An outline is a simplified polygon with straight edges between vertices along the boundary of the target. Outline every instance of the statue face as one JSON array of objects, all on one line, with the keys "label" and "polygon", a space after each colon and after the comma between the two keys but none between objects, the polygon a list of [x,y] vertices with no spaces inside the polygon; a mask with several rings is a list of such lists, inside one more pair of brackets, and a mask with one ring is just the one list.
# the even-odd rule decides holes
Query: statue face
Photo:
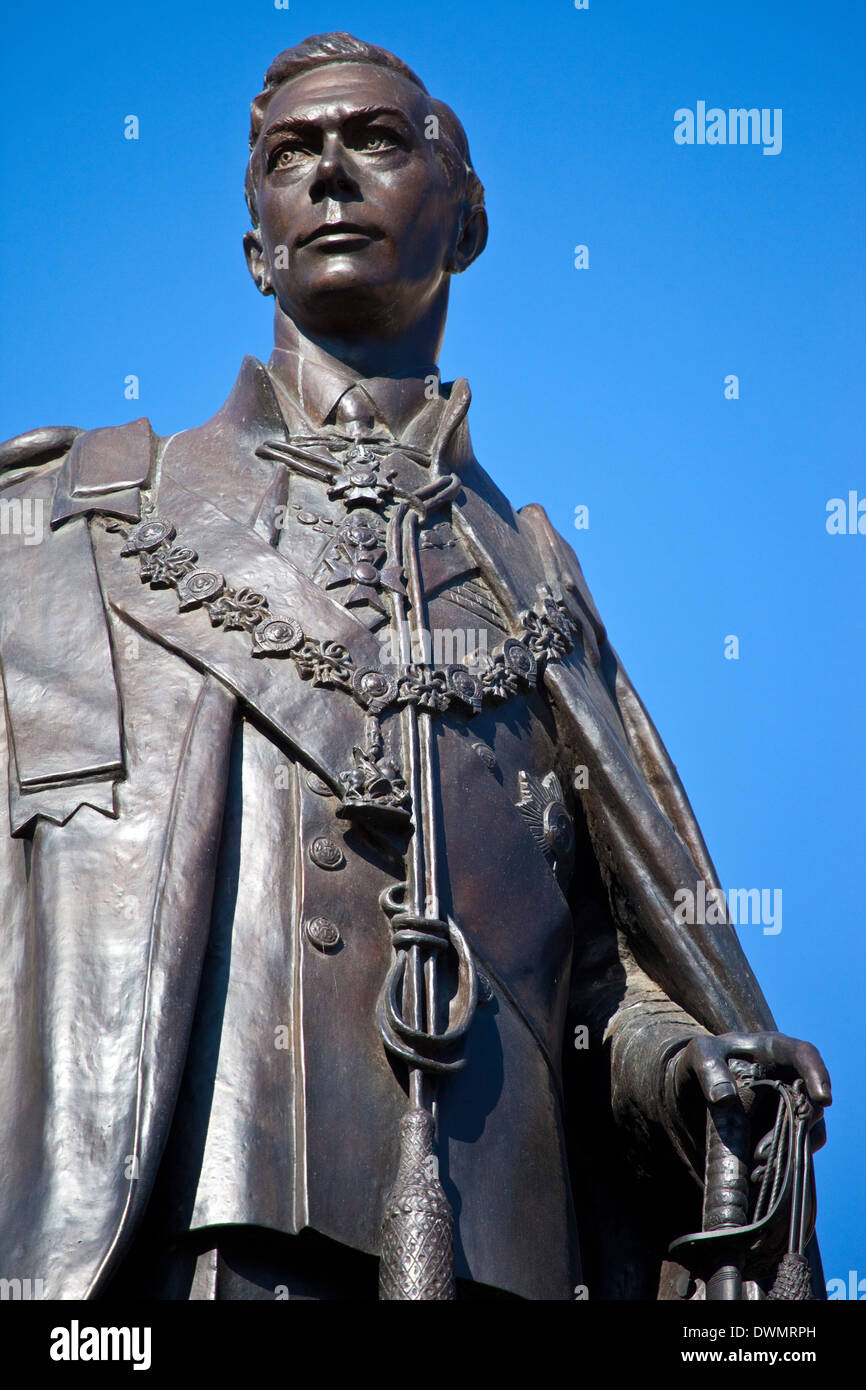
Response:
[{"label": "statue face", "polygon": [[385,337],[401,333],[421,318],[442,288],[450,269],[462,269],[469,263],[461,243],[461,208],[432,140],[425,137],[425,119],[430,113],[431,98],[396,73],[370,65],[342,63],[316,69],[286,83],[271,98],[256,149],[260,229],[245,238],[249,267],[257,281],[275,294],[282,309],[303,331],[330,334],[377,333]]}]

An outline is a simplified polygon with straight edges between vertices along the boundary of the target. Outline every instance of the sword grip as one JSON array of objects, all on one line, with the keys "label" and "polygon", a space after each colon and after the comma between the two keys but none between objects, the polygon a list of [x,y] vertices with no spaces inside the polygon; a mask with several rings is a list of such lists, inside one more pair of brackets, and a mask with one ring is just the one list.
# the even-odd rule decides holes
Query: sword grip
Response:
[{"label": "sword grip", "polygon": [[738,1097],[724,1105],[712,1106],[708,1111],[707,1124],[706,1175],[703,1211],[703,1230],[708,1231],[724,1227],[746,1225],[748,1215],[748,1181],[747,1150],[749,1135],[748,1118]]},{"label": "sword grip", "polygon": [[[737,1095],[729,1100],[708,1106],[705,1180],[702,1227],[705,1232],[725,1230],[735,1234],[737,1228],[747,1226],[749,1219],[749,1180],[750,1132],[749,1113],[756,1095],[744,1079],[754,1072],[744,1064],[732,1061],[731,1070],[737,1082]],[[725,1240],[719,1263],[706,1274],[706,1301],[739,1301],[742,1296],[742,1270],[744,1251],[735,1241]]]},{"label": "sword grip", "polygon": [[[748,1121],[739,1096],[724,1105],[711,1106],[708,1111],[705,1190],[702,1223],[704,1232],[734,1228],[748,1224],[748,1168],[746,1160],[749,1137]],[[727,1251],[722,1262],[709,1272],[706,1282],[706,1300],[711,1301],[738,1301],[742,1296],[742,1259],[726,1243]]]}]

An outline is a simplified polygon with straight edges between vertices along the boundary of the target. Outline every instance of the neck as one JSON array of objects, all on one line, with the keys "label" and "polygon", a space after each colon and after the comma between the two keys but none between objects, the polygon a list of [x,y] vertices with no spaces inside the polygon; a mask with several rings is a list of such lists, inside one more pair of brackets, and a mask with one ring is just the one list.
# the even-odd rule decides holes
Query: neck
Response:
[{"label": "neck", "polygon": [[303,329],[275,303],[274,338],[275,347],[292,350],[305,355],[316,355],[316,350],[335,359],[363,378],[381,377],[398,378],[417,375],[421,369],[436,364],[444,333],[447,298],[447,285],[444,294],[444,302],[434,301],[423,319],[393,338],[372,338],[368,336],[319,333],[308,327]]}]

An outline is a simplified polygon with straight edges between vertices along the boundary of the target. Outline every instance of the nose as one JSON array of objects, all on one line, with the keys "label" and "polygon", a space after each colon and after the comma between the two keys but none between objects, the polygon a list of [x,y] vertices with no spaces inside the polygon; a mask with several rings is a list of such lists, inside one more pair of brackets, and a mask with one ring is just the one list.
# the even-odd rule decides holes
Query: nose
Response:
[{"label": "nose", "polygon": [[341,141],[335,135],[329,135],[325,140],[310,189],[310,197],[313,202],[319,202],[326,198],[342,201],[361,200],[360,187],[352,172],[351,162]]}]

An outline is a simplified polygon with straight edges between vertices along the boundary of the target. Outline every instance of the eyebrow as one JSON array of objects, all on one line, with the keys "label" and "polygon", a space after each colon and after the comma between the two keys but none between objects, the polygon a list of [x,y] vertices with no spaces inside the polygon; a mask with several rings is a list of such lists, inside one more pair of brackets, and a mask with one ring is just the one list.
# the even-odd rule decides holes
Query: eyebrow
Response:
[{"label": "eyebrow", "polygon": [[[372,105],[374,106],[358,107],[346,112],[339,118],[339,124],[344,125],[350,121],[361,118],[371,119],[384,115],[394,117],[411,129],[412,125],[411,118],[398,108],[384,105]],[[294,131],[319,125],[321,119],[313,116],[282,117],[268,126],[262,134],[261,139],[266,142],[273,135]]]}]

